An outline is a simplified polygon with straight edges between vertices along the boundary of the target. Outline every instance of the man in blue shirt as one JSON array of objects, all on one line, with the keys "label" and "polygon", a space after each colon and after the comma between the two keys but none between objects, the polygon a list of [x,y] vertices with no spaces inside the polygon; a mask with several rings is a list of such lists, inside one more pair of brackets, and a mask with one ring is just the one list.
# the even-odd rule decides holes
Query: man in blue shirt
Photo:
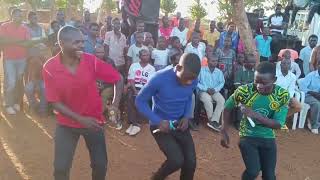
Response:
[{"label": "man in blue shirt", "polygon": [[84,46],[84,52],[92,54],[95,54],[95,48],[96,44],[103,44],[103,40],[99,38],[99,25],[96,23],[91,23],[89,26],[89,30],[87,36],[85,37]]},{"label": "man in blue shirt", "polygon": [[314,134],[319,134],[320,122],[320,72],[320,59],[318,59],[318,69],[314,71],[309,73],[305,78],[301,80],[300,85],[300,90],[306,93],[305,102],[306,103],[310,105],[311,125],[311,132]]},{"label": "man in blue shirt", "polygon": [[219,45],[218,47],[222,49],[224,46],[224,41],[226,37],[231,37],[232,43],[232,49],[236,50],[238,46],[239,39],[239,35],[238,34],[235,30],[236,30],[236,26],[235,23],[231,22],[228,25],[228,30],[223,32],[221,32],[219,40]]},{"label": "man in blue shirt", "polygon": [[[213,130],[220,131],[220,117],[224,107],[225,100],[223,96],[221,95],[219,91],[224,87],[225,80],[222,71],[217,68],[216,67],[218,63],[218,56],[215,54],[208,56],[208,67],[202,67],[198,78],[199,80],[198,86],[200,102],[201,101],[204,103],[204,107],[206,111],[209,122],[207,123],[208,127],[212,128]],[[213,106],[214,101],[216,104],[215,109]]]},{"label": "man in blue shirt", "polygon": [[[175,68],[161,70],[156,73],[140,91],[135,101],[137,109],[146,117],[149,119],[151,132],[159,147],[163,152],[167,159],[162,165],[160,169],[153,175],[152,180],[162,180],[179,169],[181,169],[180,180],[192,180],[193,178],[196,167],[196,156],[194,144],[192,137],[188,128],[188,123],[191,113],[192,94],[197,85],[197,78],[201,69],[200,58],[195,54],[187,53],[182,55],[179,62]],[[153,109],[150,108],[149,103],[152,98],[154,100]]]}]

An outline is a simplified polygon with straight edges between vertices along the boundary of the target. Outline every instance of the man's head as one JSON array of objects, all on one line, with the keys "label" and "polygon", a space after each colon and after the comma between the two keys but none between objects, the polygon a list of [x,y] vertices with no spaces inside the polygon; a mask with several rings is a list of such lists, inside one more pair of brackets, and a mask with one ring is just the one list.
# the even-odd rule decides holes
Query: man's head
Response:
[{"label": "man's head", "polygon": [[141,64],[142,63],[149,63],[150,61],[150,54],[149,50],[143,49],[139,51],[139,56]]},{"label": "man's head", "polygon": [[30,24],[35,25],[39,22],[38,21],[37,13],[33,11],[30,11],[28,14],[28,20]]},{"label": "man's head", "polygon": [[70,57],[75,58],[80,58],[81,55],[84,47],[84,38],[80,30],[77,28],[70,26],[66,26],[62,28],[61,28],[58,33],[58,39],[59,45],[63,53]]},{"label": "man's head", "polygon": [[184,18],[180,18],[179,21],[179,28],[182,29],[185,27],[185,22]]},{"label": "man's head", "polygon": [[105,19],[105,23],[107,26],[111,26],[112,24],[112,18],[113,20],[112,16],[107,16]]},{"label": "man's head", "polygon": [[112,21],[112,24],[113,30],[117,32],[120,31],[121,25],[120,20],[118,18],[114,18]]},{"label": "man's head", "polygon": [[199,31],[200,31],[200,26],[201,22],[200,19],[197,19],[195,22],[194,26],[194,30]]},{"label": "man's head", "polygon": [[176,67],[176,73],[178,80],[183,86],[190,85],[192,84],[195,79],[197,79],[198,76],[201,68],[201,65],[199,57],[195,54],[191,53],[186,53],[182,55]]},{"label": "man's head", "polygon": [[169,27],[169,20],[168,16],[163,16],[162,19],[163,27]]},{"label": "man's head", "polygon": [[278,15],[281,14],[282,9],[282,5],[281,4],[277,4],[275,9],[275,13]]},{"label": "man's head", "polygon": [[98,37],[99,35],[99,31],[100,33],[99,29],[99,25],[96,23],[90,23],[89,28],[89,34],[93,37]]},{"label": "man's head", "polygon": [[225,37],[224,43],[225,44],[223,44],[225,48],[231,48],[232,42],[231,37],[227,37],[226,39]]},{"label": "man's head", "polygon": [[152,42],[153,41],[153,37],[151,33],[149,32],[145,32],[144,35],[144,43],[148,44]]},{"label": "man's head", "polygon": [[283,59],[281,62],[280,66],[281,68],[281,72],[285,74],[287,74],[291,67],[291,60],[289,59]]},{"label": "man's head", "polygon": [[198,45],[200,41],[200,33],[196,32],[193,32],[192,35],[192,44],[196,46],[198,46]]},{"label": "man's head", "polygon": [[219,32],[223,32],[224,30],[224,24],[222,22],[218,22],[217,25],[217,29]]},{"label": "man's head", "polygon": [[214,31],[216,27],[216,21],[212,20],[214,21],[210,21],[209,27],[210,29],[210,31]]},{"label": "man's head", "polygon": [[91,20],[90,13],[88,10],[84,11],[83,17],[84,15],[83,19],[84,17],[84,22],[90,22]]},{"label": "man's head", "polygon": [[262,18],[264,17],[264,9],[262,7],[259,11],[259,17]]},{"label": "man's head", "polygon": [[212,54],[207,57],[208,61],[208,67],[212,69],[212,68],[216,68],[218,63],[218,55],[214,53]]},{"label": "man's head", "polygon": [[54,20],[50,23],[51,29],[52,29],[54,33],[58,33],[58,32],[60,28],[59,23],[55,20]]},{"label": "man's head", "polygon": [[258,16],[259,14],[259,9],[255,9],[254,8],[253,13]]},{"label": "man's head", "polygon": [[16,8],[17,9],[13,9],[11,14],[12,20],[13,22],[17,24],[21,24],[23,20],[22,13],[22,11],[20,9]]},{"label": "man's head", "polygon": [[283,60],[286,59],[292,60],[291,59],[291,51],[290,50],[286,50],[283,54]]},{"label": "man's head", "polygon": [[95,56],[100,59],[103,60],[105,56],[105,52],[104,47],[102,44],[97,44],[95,47]]},{"label": "man's head", "polygon": [[264,95],[268,95],[272,93],[273,92],[274,84],[276,80],[276,69],[275,65],[269,62],[261,62],[257,67],[254,76],[254,84],[259,94]]},{"label": "man's head", "polygon": [[231,33],[235,31],[236,30],[236,26],[235,23],[231,22],[228,24],[228,30],[227,28],[228,33]]},{"label": "man's head", "polygon": [[254,68],[256,64],[256,56],[253,54],[246,54],[244,57],[244,59],[243,64],[246,69],[250,69],[250,70]]},{"label": "man's head", "polygon": [[170,50],[168,54],[169,54],[170,60],[170,61],[174,68],[177,64],[178,64],[182,54],[182,51],[180,49],[176,49],[174,48]]},{"label": "man's head", "polygon": [[237,58],[237,60],[238,64],[243,65],[244,64],[245,56],[243,53],[238,53]]},{"label": "man's head", "polygon": [[209,45],[206,46],[206,51],[205,49],[206,55],[207,57],[213,54],[214,52],[214,47],[213,46],[209,44]]},{"label": "man's head", "polygon": [[181,17],[181,12],[177,12],[176,15],[176,16],[179,20]]},{"label": "man's head", "polygon": [[59,22],[64,22],[65,20],[65,15],[64,10],[60,9],[57,11],[56,18],[56,20]]},{"label": "man's head", "polygon": [[181,47],[181,45],[179,37],[175,36],[174,36],[172,37],[171,38],[171,45],[173,48],[180,49]]},{"label": "man's head", "polygon": [[158,48],[161,49],[166,49],[166,40],[164,36],[160,36],[158,39]]},{"label": "man's head", "polygon": [[263,27],[262,32],[263,30],[262,34],[263,32],[263,35],[270,35],[270,31],[269,27]]},{"label": "man's head", "polygon": [[318,36],[314,34],[310,36],[308,40],[309,45],[312,49],[313,48],[317,45],[318,41]]},{"label": "man's head", "polygon": [[136,32],[135,35],[136,43],[138,44],[142,44],[144,39],[144,33],[142,32]]},{"label": "man's head", "polygon": [[138,21],[137,20],[136,25],[137,32],[144,32],[144,28],[145,26],[143,21]]}]

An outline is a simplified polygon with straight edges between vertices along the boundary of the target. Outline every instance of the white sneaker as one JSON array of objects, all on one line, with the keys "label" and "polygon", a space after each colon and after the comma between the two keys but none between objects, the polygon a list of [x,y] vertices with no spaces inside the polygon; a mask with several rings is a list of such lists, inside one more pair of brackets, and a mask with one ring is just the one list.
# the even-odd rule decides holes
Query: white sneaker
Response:
[{"label": "white sneaker", "polygon": [[311,132],[314,134],[319,134],[319,130],[317,129],[311,129]]},{"label": "white sneaker", "polygon": [[131,123],[130,125],[126,131],[124,131],[128,134],[130,134],[132,130],[133,126]]},{"label": "white sneaker", "polygon": [[7,107],[6,109],[6,113],[9,115],[15,115],[16,113],[16,112],[13,107]]},{"label": "white sneaker", "polygon": [[134,136],[140,132],[141,130],[142,129],[138,126],[133,126],[131,132],[129,134],[130,136]]},{"label": "white sneaker", "polygon": [[16,104],[12,107],[17,111],[20,111],[21,109],[20,105]]}]

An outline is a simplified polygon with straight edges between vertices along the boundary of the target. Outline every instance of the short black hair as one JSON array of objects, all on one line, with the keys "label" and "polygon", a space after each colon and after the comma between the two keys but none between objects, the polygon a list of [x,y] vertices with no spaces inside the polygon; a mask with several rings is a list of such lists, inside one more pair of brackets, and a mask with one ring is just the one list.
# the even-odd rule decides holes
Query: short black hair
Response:
[{"label": "short black hair", "polygon": [[318,36],[314,34],[313,34],[309,36],[308,40],[312,39],[310,38],[314,38],[318,39]]},{"label": "short black hair", "polygon": [[28,14],[28,19],[29,21],[32,16],[36,16],[38,14],[34,11],[30,11]]},{"label": "short black hair", "polygon": [[141,57],[143,52],[148,52],[150,55],[150,51],[146,49],[141,49],[139,52],[139,57]]},{"label": "short black hair", "polygon": [[201,65],[199,56],[193,53],[184,53],[181,57],[179,63],[179,64],[183,66],[186,71],[191,73],[194,74],[198,75],[199,74],[201,69]]},{"label": "short black hair", "polygon": [[54,20],[53,21],[52,20],[50,24],[51,28],[55,25],[53,24],[58,24],[58,21]]},{"label": "short black hair", "polygon": [[256,69],[257,72],[263,74],[270,74],[275,77],[276,75],[276,68],[274,64],[269,62],[262,62],[260,63],[259,63]]},{"label": "short black hair", "polygon": [[98,27],[99,28],[100,27],[98,23],[92,22],[94,23],[90,23],[89,28],[90,29],[93,27]]},{"label": "short black hair", "polygon": [[70,37],[69,35],[76,32],[81,32],[78,28],[71,26],[66,26],[62,27],[59,31],[57,37],[58,35],[58,41],[63,40],[68,40],[69,36]]},{"label": "short black hair", "polygon": [[113,18],[112,21],[113,24],[114,22],[115,21],[120,21],[120,19],[116,17],[117,18]]}]

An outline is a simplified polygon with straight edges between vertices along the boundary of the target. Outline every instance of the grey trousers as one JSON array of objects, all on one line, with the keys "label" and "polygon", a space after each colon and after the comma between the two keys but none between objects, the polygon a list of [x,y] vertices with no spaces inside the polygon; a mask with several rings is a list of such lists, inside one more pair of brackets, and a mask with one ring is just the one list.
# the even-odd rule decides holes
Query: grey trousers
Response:
[{"label": "grey trousers", "polygon": [[320,127],[320,101],[315,98],[312,96],[308,94],[307,94],[305,98],[305,103],[309,104],[310,106],[311,121],[311,125],[312,129],[319,129]]},{"label": "grey trousers", "polygon": [[69,180],[70,175],[70,171],[72,164],[74,154],[80,135],[83,135],[87,147],[89,151],[91,163],[92,173],[92,180],[105,180],[107,168],[107,156],[105,138],[103,131],[96,131],[96,132],[85,129],[70,128],[65,126],[57,125],[55,134],[54,163],[54,180]]}]

